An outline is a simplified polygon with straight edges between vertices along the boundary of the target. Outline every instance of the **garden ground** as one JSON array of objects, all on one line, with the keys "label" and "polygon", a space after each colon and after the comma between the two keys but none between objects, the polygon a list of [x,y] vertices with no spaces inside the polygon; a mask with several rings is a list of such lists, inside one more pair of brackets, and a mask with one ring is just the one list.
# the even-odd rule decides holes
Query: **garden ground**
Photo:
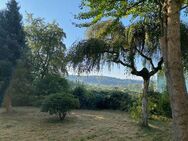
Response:
[{"label": "garden ground", "polygon": [[146,129],[139,127],[137,123],[131,119],[127,113],[118,111],[109,111],[79,110],[75,110],[71,112],[67,116],[64,121],[59,121],[56,117],[40,112],[40,109],[36,108],[26,107],[18,107],[14,108],[14,112],[10,114],[5,113],[4,109],[0,109],[0,141],[170,141],[170,122],[164,121],[150,121],[150,128]]}]

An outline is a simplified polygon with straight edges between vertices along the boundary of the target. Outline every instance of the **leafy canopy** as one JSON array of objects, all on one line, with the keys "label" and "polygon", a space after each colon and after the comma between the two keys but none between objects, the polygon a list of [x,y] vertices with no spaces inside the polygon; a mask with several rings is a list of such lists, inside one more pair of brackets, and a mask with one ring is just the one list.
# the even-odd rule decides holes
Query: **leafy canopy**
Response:
[{"label": "leafy canopy", "polygon": [[25,26],[26,36],[26,42],[32,53],[32,60],[35,72],[38,76],[39,78],[43,78],[48,74],[62,74],[66,73],[66,69],[65,52],[66,48],[64,42],[63,44],[63,40],[66,36],[63,30],[59,26],[56,22],[50,23],[46,23],[45,24],[44,19],[38,18],[34,19],[32,15],[28,15],[28,23],[26,27]]}]

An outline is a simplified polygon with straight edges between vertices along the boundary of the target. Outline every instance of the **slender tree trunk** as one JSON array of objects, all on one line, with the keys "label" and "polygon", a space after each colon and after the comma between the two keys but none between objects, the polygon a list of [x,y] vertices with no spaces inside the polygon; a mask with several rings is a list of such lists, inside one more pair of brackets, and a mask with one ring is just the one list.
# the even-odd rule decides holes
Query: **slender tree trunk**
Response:
[{"label": "slender tree trunk", "polygon": [[4,101],[3,102],[7,113],[8,112],[9,113],[13,111],[12,108],[12,99],[11,95],[12,91],[11,88],[12,90],[13,81],[14,80],[10,79],[7,87],[5,91],[4,97]]},{"label": "slender tree trunk", "polygon": [[142,99],[142,126],[147,127],[148,127],[148,91],[149,83],[149,79],[144,79],[144,85]]},{"label": "slender tree trunk", "polygon": [[163,54],[165,65],[165,71],[167,79],[168,91],[169,91],[171,104],[173,121],[174,127],[174,137],[175,141],[188,141],[188,97],[186,89],[185,80],[183,71],[183,67],[181,58],[180,37],[180,12],[179,14],[180,6],[180,1],[174,0],[167,0],[167,20],[165,29],[166,31],[163,38],[161,38],[161,46]]},{"label": "slender tree trunk", "polygon": [[8,95],[10,94],[6,95],[5,100],[5,104],[6,112],[10,113],[11,111],[12,113],[12,100],[10,95]]}]

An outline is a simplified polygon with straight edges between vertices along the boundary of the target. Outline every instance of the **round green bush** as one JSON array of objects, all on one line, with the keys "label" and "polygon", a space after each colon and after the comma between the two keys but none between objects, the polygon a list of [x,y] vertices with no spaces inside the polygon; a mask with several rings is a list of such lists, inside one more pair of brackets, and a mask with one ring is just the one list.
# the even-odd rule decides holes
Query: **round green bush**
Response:
[{"label": "round green bush", "polygon": [[51,115],[55,114],[56,115],[58,116],[60,120],[63,120],[65,117],[68,111],[70,111],[72,109],[78,108],[79,106],[79,100],[75,98],[74,97],[74,96],[70,94],[60,93],[55,93],[57,94],[52,94],[47,97],[46,98],[43,103],[41,109],[42,112],[47,112]]}]

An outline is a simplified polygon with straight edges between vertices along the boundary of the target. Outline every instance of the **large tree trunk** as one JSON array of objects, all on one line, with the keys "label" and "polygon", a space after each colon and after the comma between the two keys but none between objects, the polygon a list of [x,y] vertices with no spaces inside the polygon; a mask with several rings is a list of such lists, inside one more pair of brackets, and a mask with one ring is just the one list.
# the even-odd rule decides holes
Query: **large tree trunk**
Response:
[{"label": "large tree trunk", "polygon": [[147,127],[148,127],[148,93],[149,83],[149,79],[144,79],[144,85],[142,99],[142,126]]},{"label": "large tree trunk", "polygon": [[175,0],[167,0],[167,23],[166,21],[167,26],[165,27],[166,32],[161,40],[161,44],[165,65],[165,69],[167,79],[168,91],[169,91],[171,104],[173,121],[174,127],[174,137],[175,141],[188,141],[188,97],[185,84],[185,80],[183,71],[183,67],[181,58],[180,37],[180,12],[179,14],[180,6],[180,2],[179,2]]}]

